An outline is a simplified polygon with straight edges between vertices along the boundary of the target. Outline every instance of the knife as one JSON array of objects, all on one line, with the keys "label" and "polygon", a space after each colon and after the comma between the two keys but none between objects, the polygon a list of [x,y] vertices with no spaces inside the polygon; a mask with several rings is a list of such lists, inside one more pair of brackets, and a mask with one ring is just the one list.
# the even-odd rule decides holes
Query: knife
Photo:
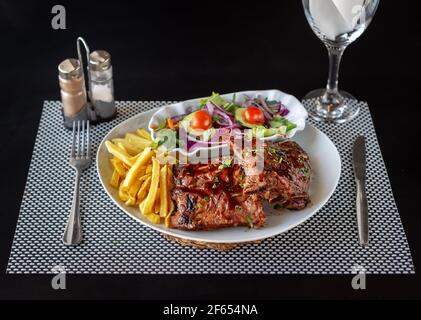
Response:
[{"label": "knife", "polygon": [[358,136],[354,142],[353,149],[353,165],[356,184],[357,193],[356,202],[356,210],[357,220],[359,239],[360,244],[364,246],[368,244],[368,206],[367,202],[365,186],[366,182],[366,144],[364,136]]}]

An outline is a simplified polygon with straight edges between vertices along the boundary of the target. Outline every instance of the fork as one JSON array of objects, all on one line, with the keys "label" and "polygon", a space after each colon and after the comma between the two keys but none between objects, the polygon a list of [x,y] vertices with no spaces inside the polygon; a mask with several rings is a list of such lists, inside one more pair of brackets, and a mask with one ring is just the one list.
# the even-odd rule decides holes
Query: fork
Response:
[{"label": "fork", "polygon": [[72,145],[71,147],[70,164],[74,169],[76,173],[73,199],[70,213],[64,233],[63,238],[64,245],[78,245],[82,240],[82,234],[80,212],[79,183],[81,175],[84,170],[89,167],[91,161],[90,152],[90,135],[89,137],[90,130],[89,121],[81,120],[83,121],[78,120],[76,126],[76,121],[73,122]]}]

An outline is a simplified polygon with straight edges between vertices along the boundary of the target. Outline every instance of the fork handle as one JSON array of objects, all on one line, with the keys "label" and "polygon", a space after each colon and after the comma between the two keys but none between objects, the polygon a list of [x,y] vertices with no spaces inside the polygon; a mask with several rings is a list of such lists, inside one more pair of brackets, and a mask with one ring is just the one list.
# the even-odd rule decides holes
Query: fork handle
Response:
[{"label": "fork handle", "polygon": [[71,210],[65,230],[63,237],[64,244],[69,245],[75,245],[79,244],[82,240],[82,234],[80,213],[79,186],[80,182],[80,178],[81,172],[78,170],[76,170],[74,192]]}]

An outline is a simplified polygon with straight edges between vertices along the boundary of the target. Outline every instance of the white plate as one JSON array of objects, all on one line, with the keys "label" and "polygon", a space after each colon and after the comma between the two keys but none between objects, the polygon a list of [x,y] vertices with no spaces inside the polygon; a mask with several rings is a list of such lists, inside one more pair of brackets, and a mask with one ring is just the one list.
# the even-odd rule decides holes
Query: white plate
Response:
[{"label": "white plate", "polygon": [[266,226],[257,230],[244,227],[229,228],[212,231],[183,231],[167,228],[163,225],[154,225],[140,215],[138,208],[125,206],[123,202],[119,200],[117,190],[110,187],[109,183],[113,169],[110,160],[111,156],[105,146],[105,141],[118,137],[122,137],[125,133],[133,131],[139,128],[147,128],[150,119],[156,109],[135,116],[118,125],[107,134],[99,147],[97,154],[97,170],[102,184],[108,195],[120,208],[124,212],[134,219],[151,228],[160,232],[185,239],[215,243],[235,243],[261,240],[284,232],[298,225],[311,217],[329,200],[337,185],[340,176],[341,168],[340,157],[336,148],[329,138],[323,132],[308,124],[304,131],[300,132],[293,138],[309,155],[314,174],[310,188],[311,204],[305,209],[298,211],[278,211],[273,209],[273,205],[265,205],[265,211],[268,215]]},{"label": "white plate", "polygon": [[[274,90],[246,91],[224,94],[220,96],[228,101],[232,101],[234,94],[237,102],[241,102],[245,100],[245,95],[252,97],[260,96],[269,100],[281,101],[289,111],[289,113],[285,118],[298,126],[287,133],[287,138],[291,138],[299,131],[304,130],[308,113],[298,99],[293,96],[278,90],[272,89]],[[200,100],[207,97],[202,97],[164,106],[158,109],[151,117],[148,127],[154,140],[156,138],[154,128],[156,128],[168,118],[175,116],[193,112],[199,107]],[[188,154],[184,149],[180,148],[173,149],[173,152],[179,152],[181,155],[189,157],[193,156],[200,150],[209,150],[225,149],[229,148],[227,144],[218,144],[214,146],[198,148]],[[264,138],[260,140],[273,141],[284,139],[284,136],[278,134]]]}]

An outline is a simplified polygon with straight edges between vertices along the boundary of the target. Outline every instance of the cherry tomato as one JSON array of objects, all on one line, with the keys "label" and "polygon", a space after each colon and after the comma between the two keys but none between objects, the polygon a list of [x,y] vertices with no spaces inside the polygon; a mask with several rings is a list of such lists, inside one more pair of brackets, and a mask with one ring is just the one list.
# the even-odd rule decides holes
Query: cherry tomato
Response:
[{"label": "cherry tomato", "polygon": [[198,110],[200,111],[195,112],[191,120],[191,124],[190,125],[192,129],[197,130],[206,130],[210,128],[212,124],[212,119],[210,115],[207,111],[202,110]]},{"label": "cherry tomato", "polygon": [[253,106],[249,106],[244,112],[244,117],[247,123],[258,125],[260,125],[264,124],[265,120],[263,112],[258,108]]}]

